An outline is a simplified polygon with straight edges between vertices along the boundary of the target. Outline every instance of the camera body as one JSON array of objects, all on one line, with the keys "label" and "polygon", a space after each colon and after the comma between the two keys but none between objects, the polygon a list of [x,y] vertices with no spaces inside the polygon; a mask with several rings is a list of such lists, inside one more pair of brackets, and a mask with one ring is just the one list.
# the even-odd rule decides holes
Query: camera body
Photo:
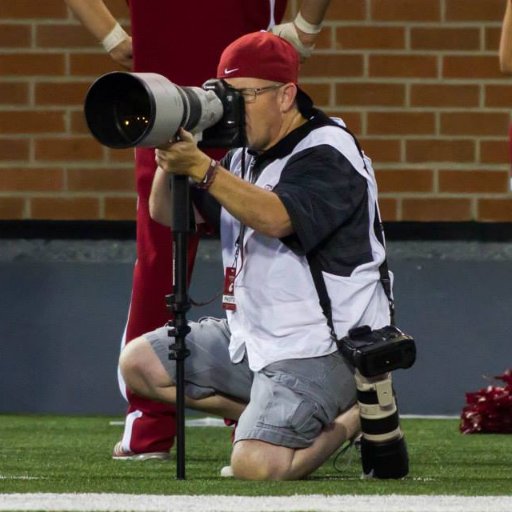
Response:
[{"label": "camera body", "polygon": [[416,349],[414,339],[394,326],[388,325],[380,329],[372,330],[369,326],[365,325],[350,330],[347,336],[337,341],[338,349],[349,362],[365,377],[373,377],[387,373],[399,368],[404,369],[410,368],[414,364],[416,357]]},{"label": "camera body", "polygon": [[93,136],[102,144],[111,148],[156,147],[164,145],[174,138],[180,126],[197,135],[201,147],[233,148],[243,146],[245,141],[245,114],[243,97],[237,90],[230,87],[222,80],[210,79],[201,87],[182,87],[173,83],[163,76],[155,73],[110,72],[100,77],[90,87],[85,98],[84,111],[87,125]]},{"label": "camera body", "polygon": [[228,87],[224,81],[216,79],[210,79],[203,84],[202,89],[206,91],[213,91],[220,101],[222,105],[223,113],[222,117],[214,124],[203,131],[198,146],[208,148],[230,148],[241,147],[245,145],[245,103],[241,94],[231,87]]}]

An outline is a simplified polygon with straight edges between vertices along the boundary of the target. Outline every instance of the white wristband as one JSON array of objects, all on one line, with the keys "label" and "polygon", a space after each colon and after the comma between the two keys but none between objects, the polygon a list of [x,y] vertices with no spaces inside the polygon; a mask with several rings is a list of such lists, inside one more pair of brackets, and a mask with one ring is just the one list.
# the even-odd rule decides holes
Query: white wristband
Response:
[{"label": "white wristband", "polygon": [[106,52],[110,52],[113,49],[123,41],[129,38],[129,36],[121,26],[118,22],[110,32],[101,42]]},{"label": "white wristband", "polygon": [[303,32],[309,34],[317,34],[321,31],[322,27],[322,23],[318,24],[319,25],[314,25],[308,22],[304,19],[299,11],[294,19],[294,23],[297,28]]}]

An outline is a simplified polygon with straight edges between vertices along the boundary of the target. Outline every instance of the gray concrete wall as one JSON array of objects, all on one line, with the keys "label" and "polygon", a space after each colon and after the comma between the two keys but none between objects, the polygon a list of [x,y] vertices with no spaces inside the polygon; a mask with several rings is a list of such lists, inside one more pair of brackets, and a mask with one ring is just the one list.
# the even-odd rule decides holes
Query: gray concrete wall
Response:
[{"label": "gray concrete wall", "polygon": [[[134,242],[86,241],[0,240],[0,413],[123,414],[125,405],[118,392],[116,375],[117,357],[129,300],[134,252]],[[510,334],[512,330],[512,244],[465,242],[389,242],[390,265],[395,274],[395,290],[399,326],[417,337],[418,361],[411,370],[394,372],[401,412],[411,414],[459,414],[465,400],[464,393],[485,387],[489,382],[483,377],[497,375],[512,365]],[[217,241],[204,240],[201,247],[191,289],[191,296],[199,301],[213,297],[223,284]],[[218,300],[205,308],[192,308],[188,318],[193,319],[206,315],[222,315]]]}]

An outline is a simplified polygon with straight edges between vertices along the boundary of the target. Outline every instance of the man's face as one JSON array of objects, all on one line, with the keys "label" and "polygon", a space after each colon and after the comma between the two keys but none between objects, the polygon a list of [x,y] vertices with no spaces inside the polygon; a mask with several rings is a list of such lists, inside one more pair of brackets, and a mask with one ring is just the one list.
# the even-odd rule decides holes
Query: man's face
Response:
[{"label": "man's face", "polygon": [[268,149],[278,142],[280,135],[282,124],[282,115],[280,107],[280,93],[282,84],[266,80],[251,78],[233,78],[224,80],[232,87],[241,91],[245,102],[245,113],[246,135],[248,147],[253,150],[260,152]]}]

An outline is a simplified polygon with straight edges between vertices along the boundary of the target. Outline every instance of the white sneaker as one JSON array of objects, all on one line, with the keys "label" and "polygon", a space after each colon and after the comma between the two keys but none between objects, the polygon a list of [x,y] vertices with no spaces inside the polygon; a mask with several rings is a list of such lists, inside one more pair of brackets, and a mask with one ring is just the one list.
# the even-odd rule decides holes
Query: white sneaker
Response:
[{"label": "white sneaker", "polygon": [[145,461],[146,460],[162,460],[164,461],[169,460],[170,456],[168,452],[158,452],[140,453],[136,453],[129,451],[125,451],[122,446],[122,442],[120,440],[114,447],[112,457],[115,460]]},{"label": "white sneaker", "polygon": [[229,478],[234,476],[232,468],[229,464],[228,466],[223,466],[220,472],[220,476],[223,477]]}]

